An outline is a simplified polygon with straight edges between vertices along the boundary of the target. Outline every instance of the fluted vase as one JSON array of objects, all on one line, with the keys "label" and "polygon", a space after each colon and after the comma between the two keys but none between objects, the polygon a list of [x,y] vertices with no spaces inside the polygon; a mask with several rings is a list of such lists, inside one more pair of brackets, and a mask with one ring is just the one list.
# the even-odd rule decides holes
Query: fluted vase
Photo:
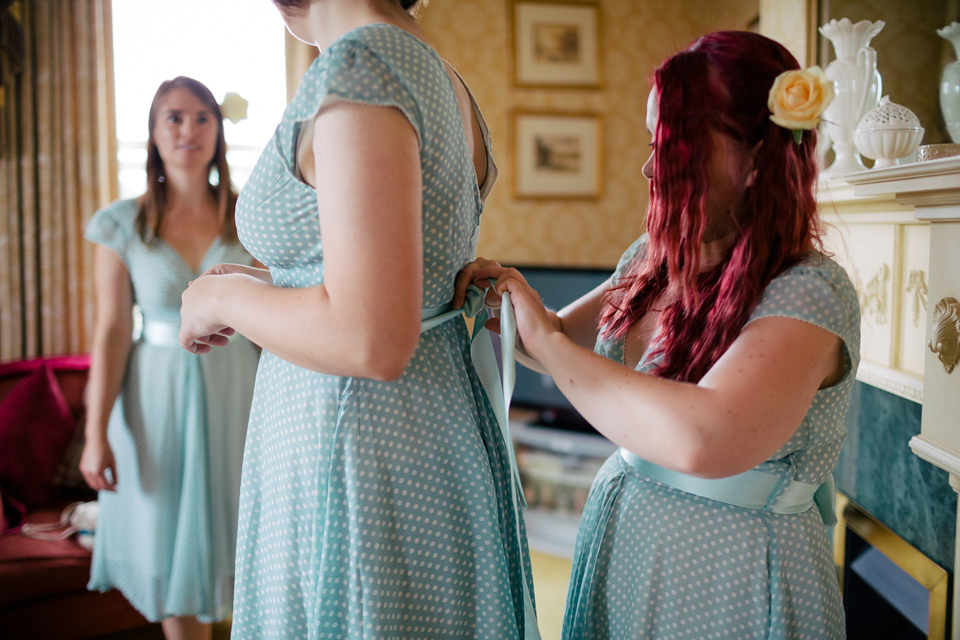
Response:
[{"label": "fluted vase", "polygon": [[836,97],[823,115],[835,155],[834,161],[824,172],[825,176],[836,177],[867,169],[854,145],[854,130],[861,117],[879,104],[883,81],[877,69],[876,51],[868,44],[883,28],[886,22],[862,20],[853,24],[847,17],[840,20],[832,20],[819,28],[820,33],[831,41],[835,49],[836,59],[829,64],[825,70],[826,77],[834,82]]},{"label": "fluted vase", "polygon": [[951,140],[955,143],[960,143],[960,22],[953,22],[952,24],[937,30],[938,35],[951,42],[955,50],[958,60],[950,63],[944,68],[941,79],[939,95],[941,111]]}]

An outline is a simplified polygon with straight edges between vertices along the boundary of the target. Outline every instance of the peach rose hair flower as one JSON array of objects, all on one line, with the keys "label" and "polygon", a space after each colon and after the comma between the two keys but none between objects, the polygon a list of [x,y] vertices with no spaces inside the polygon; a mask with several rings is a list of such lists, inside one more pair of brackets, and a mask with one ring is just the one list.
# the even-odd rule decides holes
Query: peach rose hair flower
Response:
[{"label": "peach rose hair flower", "polygon": [[828,79],[818,65],[804,70],[792,70],[781,73],[775,80],[768,97],[768,107],[772,113],[770,119],[776,124],[792,131],[796,142],[800,143],[803,130],[810,130],[816,127],[825,111],[835,97],[834,83]]}]

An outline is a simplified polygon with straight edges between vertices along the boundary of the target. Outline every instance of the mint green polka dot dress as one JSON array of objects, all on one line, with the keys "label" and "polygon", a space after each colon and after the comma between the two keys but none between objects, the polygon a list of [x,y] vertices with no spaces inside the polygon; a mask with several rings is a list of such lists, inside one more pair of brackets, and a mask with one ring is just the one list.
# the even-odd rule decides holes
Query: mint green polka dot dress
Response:
[{"label": "mint green polka dot dress", "polygon": [[[398,380],[387,382],[327,375],[300,368],[265,352],[259,368],[243,466],[233,638],[247,638],[521,638],[525,627],[522,576],[530,561],[512,502],[509,454],[472,364],[466,323],[460,317],[423,332],[414,357]],[[276,286],[307,287],[324,281],[324,250],[314,189],[296,179],[294,161],[300,128],[328,100],[343,100],[395,108],[405,115],[418,134],[423,180],[423,307],[435,307],[451,301],[456,273],[474,257],[482,204],[496,174],[485,129],[489,176],[480,190],[452,85],[436,52],[404,30],[377,23],[356,29],[335,42],[312,64],[241,194],[236,220],[242,241],[255,257],[270,268]]]},{"label": "mint green polka dot dress", "polygon": [[[618,451],[607,460],[594,482],[579,528],[562,633],[566,640],[640,638],[663,640],[791,639],[833,640],[845,637],[843,608],[827,530],[816,506],[800,514],[781,514],[747,509],[703,498],[655,481],[624,461]],[[841,337],[846,361],[844,377],[836,385],[816,392],[811,408],[793,436],[758,470],[818,486],[832,473],[846,433],[844,417],[859,360],[860,316],[857,294],[845,271],[832,260],[811,252],[803,262],[783,272],[770,283],[747,322],[772,315],[804,320]],[[624,363],[624,342],[599,339],[595,351],[617,362]],[[618,277],[647,242],[644,235],[623,255],[614,277]],[[655,363],[647,354],[636,369],[650,372]]]},{"label": "mint green polka dot dress", "polygon": [[[127,268],[144,324],[142,335],[132,344],[120,390],[109,417],[107,436],[116,461],[117,490],[98,492],[99,513],[88,589],[105,591],[116,587],[147,620],[156,621],[171,616],[192,616],[208,622],[228,617],[232,607],[240,474],[245,437],[259,354],[255,345],[235,334],[228,345],[203,356],[190,353],[178,346],[181,294],[203,271],[221,262],[251,264],[252,259],[239,243],[215,239],[196,272],[189,267],[172,246],[159,239],[147,245],[135,230],[136,200],[120,200],[95,213],[86,227],[85,238],[116,252]],[[166,329],[157,336],[154,328]]]}]

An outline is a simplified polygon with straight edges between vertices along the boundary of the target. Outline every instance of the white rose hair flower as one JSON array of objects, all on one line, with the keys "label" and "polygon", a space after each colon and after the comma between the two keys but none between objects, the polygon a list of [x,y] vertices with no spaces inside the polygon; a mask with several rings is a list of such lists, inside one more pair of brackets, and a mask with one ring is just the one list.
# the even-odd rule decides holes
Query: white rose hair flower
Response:
[{"label": "white rose hair flower", "polygon": [[247,118],[247,113],[248,101],[237,93],[233,92],[227,92],[220,106],[222,117],[234,124]]},{"label": "white rose hair flower", "polygon": [[772,113],[770,119],[776,124],[792,131],[795,141],[800,144],[803,130],[812,130],[820,121],[822,115],[835,97],[834,83],[828,79],[818,65],[804,70],[792,70],[781,73],[776,79],[769,92],[768,107]]}]

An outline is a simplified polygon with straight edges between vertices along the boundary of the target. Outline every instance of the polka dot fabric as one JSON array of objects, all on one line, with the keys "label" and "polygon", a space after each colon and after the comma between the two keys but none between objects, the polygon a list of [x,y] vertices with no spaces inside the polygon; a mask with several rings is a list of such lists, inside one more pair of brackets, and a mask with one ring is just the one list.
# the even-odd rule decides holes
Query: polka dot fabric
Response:
[{"label": "polka dot fabric", "polygon": [[[161,345],[140,341],[133,343],[119,395],[109,418],[108,438],[116,460],[118,491],[98,493],[99,513],[89,588],[101,590],[116,588],[149,620],[154,621],[173,615],[195,616],[208,621],[225,619],[232,609],[240,473],[245,436],[258,359],[257,349],[242,336],[233,336],[230,345],[203,356],[188,353],[177,344]],[[96,213],[88,224],[85,238],[117,252],[127,267],[144,321],[179,325],[181,293],[201,272],[221,262],[251,264],[251,258],[239,244],[215,240],[196,273],[189,268],[171,246],[159,240],[147,246],[135,231],[136,201],[123,199]]]},{"label": "polka dot fabric", "polygon": [[[628,465],[617,452],[608,459],[596,478],[580,525],[564,620],[564,639],[655,638],[659,640],[757,638],[825,640],[845,637],[844,615],[826,528],[816,507],[800,514],[786,515],[745,509],[693,495],[655,481]],[[757,469],[810,484],[821,484],[833,470],[846,432],[843,420],[859,359],[859,306],[855,290],[840,265],[815,253],[771,281],[748,321],[771,316],[789,317],[809,322],[841,337],[847,366],[842,381],[818,392],[803,422],[787,443]],[[623,364],[623,342],[598,339],[597,352]],[[646,245],[645,235],[625,253],[616,272],[621,274]],[[655,363],[647,354],[636,369],[649,372]]]},{"label": "polka dot fabric", "polygon": [[[330,376],[298,368],[265,352],[261,360],[244,461],[237,563],[238,581],[233,622],[233,638],[520,638],[524,628],[522,569],[530,570],[525,540],[516,533],[518,513],[512,508],[509,454],[469,356],[469,338],[464,321],[455,319],[423,333],[415,355],[400,379],[388,382]],[[313,63],[242,193],[238,207],[238,229],[245,246],[268,267],[279,286],[303,287],[324,281],[323,245],[313,189],[296,179],[293,164],[301,122],[313,117],[324,102],[342,100],[397,108],[409,119],[419,139],[424,187],[424,307],[438,306],[451,300],[455,275],[474,255],[482,203],[496,174],[484,124],[489,170],[484,189],[479,191],[453,88],[437,53],[403,30],[380,23],[353,30],[335,43]]]}]

